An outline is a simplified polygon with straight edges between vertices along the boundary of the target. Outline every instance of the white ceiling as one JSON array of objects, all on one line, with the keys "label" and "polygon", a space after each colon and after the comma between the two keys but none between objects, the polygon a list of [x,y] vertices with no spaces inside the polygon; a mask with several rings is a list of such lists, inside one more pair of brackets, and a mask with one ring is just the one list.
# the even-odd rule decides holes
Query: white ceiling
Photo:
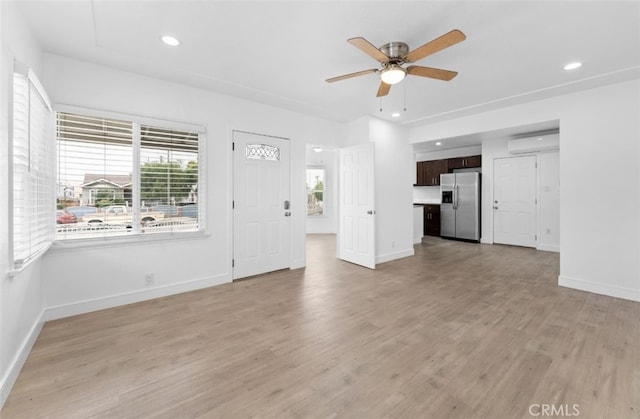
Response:
[{"label": "white ceiling", "polygon": [[[567,2],[475,1],[460,2],[306,1],[77,1],[23,1],[18,5],[45,51],[203,88],[337,121],[349,121],[364,115],[395,121],[410,126],[497,107],[505,106],[613,82],[640,77],[640,3],[636,1]],[[349,38],[362,35],[377,47],[389,41],[404,41],[413,49],[455,28],[467,34],[467,40],[421,60],[416,64],[459,71],[458,76],[449,82],[411,76],[392,88],[391,94],[380,102],[375,96],[379,82],[376,73],[327,85],[324,80],[329,77],[376,67],[377,62],[345,41]],[[160,36],[168,32],[183,41],[180,47],[172,48],[160,43]],[[562,70],[565,64],[575,60],[585,63],[580,69],[569,72]],[[399,119],[390,117],[393,111],[402,111]]]}]

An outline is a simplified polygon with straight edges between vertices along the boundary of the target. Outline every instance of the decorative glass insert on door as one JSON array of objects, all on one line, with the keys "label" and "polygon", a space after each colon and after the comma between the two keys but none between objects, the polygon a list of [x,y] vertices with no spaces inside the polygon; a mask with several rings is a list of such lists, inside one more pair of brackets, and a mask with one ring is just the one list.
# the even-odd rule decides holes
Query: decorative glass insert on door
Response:
[{"label": "decorative glass insert on door", "polygon": [[280,161],[280,149],[274,146],[263,144],[246,144],[246,158],[249,159],[276,161]]}]

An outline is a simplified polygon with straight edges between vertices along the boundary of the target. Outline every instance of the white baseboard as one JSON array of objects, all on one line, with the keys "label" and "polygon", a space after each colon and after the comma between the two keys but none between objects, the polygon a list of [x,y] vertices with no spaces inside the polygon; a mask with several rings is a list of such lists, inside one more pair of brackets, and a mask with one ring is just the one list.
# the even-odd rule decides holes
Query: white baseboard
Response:
[{"label": "white baseboard", "polygon": [[481,244],[493,244],[493,241],[489,239],[481,238],[480,241]]},{"label": "white baseboard", "polygon": [[552,245],[542,244],[538,244],[536,248],[537,250],[553,252],[559,253],[560,252],[560,248],[559,245]]},{"label": "white baseboard", "polygon": [[71,316],[114,307],[143,301],[196,290],[206,288],[231,282],[231,275],[220,275],[218,276],[193,280],[176,284],[172,284],[150,288],[143,289],[116,295],[88,300],[47,308],[44,315],[46,321],[58,319]]},{"label": "white baseboard", "polygon": [[640,302],[640,289],[631,289],[622,287],[618,287],[600,283],[578,279],[560,275],[558,278],[558,285],[561,286],[608,296],[634,301]]},{"label": "white baseboard", "polygon": [[9,365],[5,374],[2,378],[0,385],[0,410],[3,407],[18,377],[20,372],[30,353],[41,331],[44,324],[44,311],[43,311],[31,329]]},{"label": "white baseboard", "polygon": [[388,262],[393,260],[411,256],[415,255],[414,247],[400,251],[381,255],[377,255],[375,259],[376,264]]}]

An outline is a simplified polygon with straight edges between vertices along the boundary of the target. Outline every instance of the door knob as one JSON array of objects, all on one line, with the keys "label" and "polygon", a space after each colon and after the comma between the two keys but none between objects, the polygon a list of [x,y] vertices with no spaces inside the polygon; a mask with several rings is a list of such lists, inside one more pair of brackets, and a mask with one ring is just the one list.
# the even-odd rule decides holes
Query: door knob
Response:
[{"label": "door knob", "polygon": [[496,210],[498,209],[498,206],[496,206],[492,207]]},{"label": "door knob", "polygon": [[376,213],[374,210],[369,210],[368,209],[367,214],[372,215]]},{"label": "door knob", "polygon": [[291,216],[291,212],[287,211],[283,214],[287,217]]}]

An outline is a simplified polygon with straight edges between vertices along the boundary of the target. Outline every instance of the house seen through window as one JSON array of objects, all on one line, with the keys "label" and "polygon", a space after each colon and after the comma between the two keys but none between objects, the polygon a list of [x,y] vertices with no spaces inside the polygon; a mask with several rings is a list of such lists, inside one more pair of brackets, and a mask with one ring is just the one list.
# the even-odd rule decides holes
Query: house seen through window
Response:
[{"label": "house seen through window", "polygon": [[322,215],[324,206],[325,178],[325,168],[313,168],[307,168],[306,175],[307,203],[307,215],[312,216]]},{"label": "house seen through window", "polygon": [[198,167],[199,133],[142,124],[131,121],[80,115],[60,112],[57,116],[57,224],[56,239],[63,239],[171,232],[193,231],[199,229],[198,187],[200,182]]}]

